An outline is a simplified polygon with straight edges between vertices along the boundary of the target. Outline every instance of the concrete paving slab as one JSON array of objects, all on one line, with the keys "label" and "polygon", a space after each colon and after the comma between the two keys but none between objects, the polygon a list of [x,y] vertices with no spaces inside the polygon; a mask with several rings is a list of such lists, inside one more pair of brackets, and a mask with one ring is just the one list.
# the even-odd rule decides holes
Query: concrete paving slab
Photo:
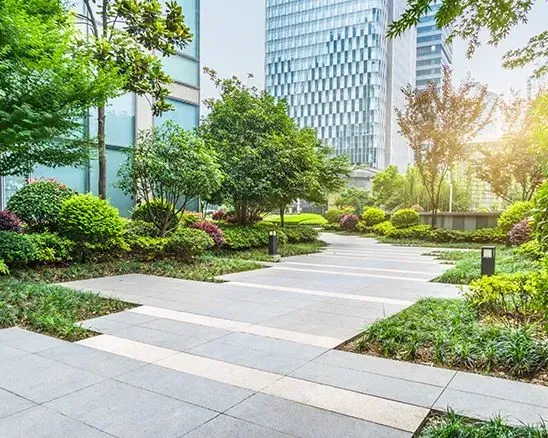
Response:
[{"label": "concrete paving slab", "polygon": [[30,353],[17,348],[12,347],[5,345],[0,345],[0,362],[2,362],[8,360],[25,355],[30,354],[32,353]]},{"label": "concrete paving slab", "polygon": [[0,418],[6,417],[13,414],[18,412],[29,408],[36,405],[34,403],[10,392],[0,389]]},{"label": "concrete paving slab", "polygon": [[320,438],[343,437],[347,438],[410,437],[409,433],[369,422],[287,400],[263,394],[256,394],[229,410],[227,414],[259,425],[295,436],[306,438]]},{"label": "concrete paving slab", "polygon": [[252,391],[220,382],[188,374],[163,367],[152,365],[148,365],[142,368],[129,372],[117,378],[117,380],[170,397],[219,412],[223,412],[252,395]]},{"label": "concrete paving slab", "polygon": [[177,400],[119,382],[108,380],[101,383],[47,403],[47,407],[70,417],[75,418],[98,429],[116,436],[137,437],[178,437],[192,430],[216,416],[215,412]]},{"label": "concrete paving slab", "polygon": [[158,330],[140,326],[130,326],[130,327],[110,333],[115,336],[152,345],[179,351],[185,351],[191,348],[201,345],[209,341],[197,337],[187,336],[182,336],[177,334]]},{"label": "concrete paving slab", "polygon": [[[216,339],[228,335],[232,331],[212,326],[204,325],[197,323],[193,323],[163,318],[159,318],[150,322],[142,324],[139,326],[166,332],[175,334],[181,336],[190,336],[199,338],[208,341]],[[205,322],[202,319],[201,322]]]},{"label": "concrete paving slab", "polygon": [[63,345],[64,341],[44,335],[39,334],[17,327],[13,327],[0,330],[0,345],[15,348],[27,352],[34,353],[58,346]]},{"label": "concrete paving slab", "polygon": [[6,417],[0,420],[0,429],[2,436],[12,438],[26,438],[30,437],[51,438],[71,438],[75,437],[84,438],[106,438],[111,436],[97,429],[51,410],[41,406],[37,406]]},{"label": "concrete paving slab", "polygon": [[270,429],[263,427],[225,415],[219,415],[219,416],[197,428],[185,436],[189,438],[271,438],[285,438],[292,437],[295,435],[289,435]]}]

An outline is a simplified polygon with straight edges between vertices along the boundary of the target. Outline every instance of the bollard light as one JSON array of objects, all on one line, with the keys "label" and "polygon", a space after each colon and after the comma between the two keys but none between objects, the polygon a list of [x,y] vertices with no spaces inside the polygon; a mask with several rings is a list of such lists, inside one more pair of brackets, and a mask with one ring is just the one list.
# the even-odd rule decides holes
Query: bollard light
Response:
[{"label": "bollard light", "polygon": [[492,246],[486,246],[481,248],[481,275],[485,275],[490,276],[495,274],[495,265],[496,247]]},{"label": "bollard light", "polygon": [[270,232],[269,230],[269,242],[268,253],[271,257],[277,255],[278,240],[276,231],[275,230],[271,230]]}]

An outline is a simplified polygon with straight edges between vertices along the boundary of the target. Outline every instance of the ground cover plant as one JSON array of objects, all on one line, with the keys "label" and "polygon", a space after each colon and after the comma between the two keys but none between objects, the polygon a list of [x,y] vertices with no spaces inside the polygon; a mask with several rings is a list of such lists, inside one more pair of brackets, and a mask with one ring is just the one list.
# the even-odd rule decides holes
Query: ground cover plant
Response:
[{"label": "ground cover plant", "polygon": [[[320,226],[325,224],[329,222],[325,218],[318,214],[312,213],[299,213],[301,214],[288,215],[284,215],[284,221],[285,225],[291,225],[296,224],[303,225]],[[281,222],[281,217],[278,215],[269,214],[263,218],[263,221],[266,222],[278,224]]]},{"label": "ground cover plant", "polygon": [[134,305],[116,300],[103,298],[94,293],[82,292],[58,286],[24,282],[11,279],[0,282],[0,329],[17,325],[39,332],[71,341],[76,341],[93,335],[93,333],[77,325],[78,321],[100,316],[134,307]]}]

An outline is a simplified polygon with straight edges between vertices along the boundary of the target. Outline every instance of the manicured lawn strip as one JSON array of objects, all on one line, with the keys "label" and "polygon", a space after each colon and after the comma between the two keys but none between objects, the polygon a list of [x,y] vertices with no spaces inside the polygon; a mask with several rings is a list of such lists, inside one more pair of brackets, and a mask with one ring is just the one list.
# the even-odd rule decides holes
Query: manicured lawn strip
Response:
[{"label": "manicured lawn strip", "polygon": [[76,341],[94,335],[89,331],[76,325],[78,321],[101,316],[134,307],[134,305],[116,300],[103,298],[93,293],[76,291],[58,286],[9,280],[3,280],[0,284],[0,329],[19,325],[34,331],[46,334],[70,341]]},{"label": "manicured lawn strip", "polygon": [[375,234],[370,234],[365,237],[373,237],[380,241],[380,242],[392,244],[398,246],[417,246],[421,247],[444,248],[474,249],[479,249],[483,246],[489,246],[489,244],[482,243],[454,242],[442,242],[444,243],[433,242],[417,239],[395,239],[384,236],[380,236]]},{"label": "manicured lawn strip", "polygon": [[[288,243],[278,246],[278,254],[283,257],[309,254],[318,252],[327,245],[324,241],[315,241],[311,242],[293,243]],[[251,260],[268,262],[274,260],[274,257],[268,255],[268,248],[258,248],[256,249],[244,250],[240,251],[222,250],[215,254],[219,256],[219,257],[237,259]]]},{"label": "manicured lawn strip", "polygon": [[[456,284],[468,284],[473,280],[481,277],[481,257],[479,252],[475,251],[443,251],[436,255],[441,260],[452,261],[456,262],[456,266],[445,272],[434,280],[436,282]],[[508,273],[528,272],[536,270],[540,268],[539,262],[530,259],[523,255],[516,254],[514,250],[510,248],[501,247],[497,247],[496,254],[496,265],[495,269],[497,274]]]},{"label": "manicured lawn strip", "polygon": [[[321,215],[312,213],[300,213],[302,214],[290,215],[284,215],[284,223],[287,225],[295,224],[316,226],[320,226],[325,224],[329,222]],[[280,223],[281,221],[280,215],[269,214],[263,218],[263,222]]]},{"label": "manicured lawn strip", "polygon": [[548,361],[548,336],[536,325],[518,325],[492,320],[480,321],[474,309],[461,299],[434,299],[430,298],[421,300],[401,312],[386,319],[376,322],[354,341],[343,348],[347,350],[395,359],[460,369],[481,373],[488,373],[516,379],[533,379],[548,384],[548,376],[546,372]]},{"label": "manicured lawn strip", "polygon": [[518,426],[509,426],[502,418],[494,418],[487,421],[476,421],[458,415],[453,412],[449,412],[445,414],[436,413],[431,415],[425,426],[417,436],[421,438],[528,438],[544,438],[548,436],[548,428],[545,424],[538,426],[530,426],[526,425]]}]

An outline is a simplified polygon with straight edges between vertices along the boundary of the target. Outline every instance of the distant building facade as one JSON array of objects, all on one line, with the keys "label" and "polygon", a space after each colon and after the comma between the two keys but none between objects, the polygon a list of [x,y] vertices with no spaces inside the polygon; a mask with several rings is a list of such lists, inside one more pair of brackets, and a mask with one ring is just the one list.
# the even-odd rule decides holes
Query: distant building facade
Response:
[{"label": "distant building facade", "polygon": [[291,114],[300,125],[314,128],[322,139],[332,146],[338,155],[348,155],[353,163],[383,169],[390,164],[396,164],[404,171],[411,159],[408,144],[397,132],[394,108],[403,106],[402,87],[415,83],[415,28],[396,39],[386,39],[388,24],[404,11],[406,0],[266,0],[266,48],[265,71],[267,90],[276,97],[287,99]]}]

